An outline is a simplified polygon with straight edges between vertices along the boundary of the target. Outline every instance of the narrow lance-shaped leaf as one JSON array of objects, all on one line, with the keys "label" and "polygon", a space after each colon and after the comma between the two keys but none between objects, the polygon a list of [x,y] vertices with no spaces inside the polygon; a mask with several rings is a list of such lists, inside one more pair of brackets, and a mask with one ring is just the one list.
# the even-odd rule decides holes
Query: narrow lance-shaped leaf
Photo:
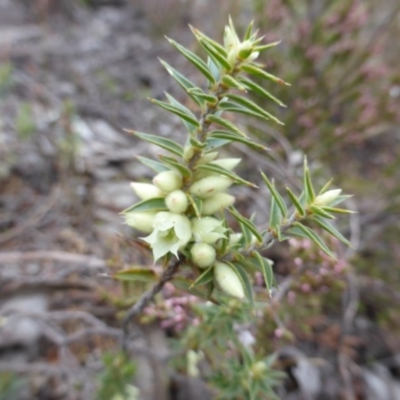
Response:
[{"label": "narrow lance-shaped leaf", "polygon": [[211,266],[199,275],[199,277],[193,283],[189,288],[190,289],[192,289],[194,287],[202,285],[207,283],[213,280],[214,277],[213,266]]},{"label": "narrow lance-shaped leaf", "polygon": [[335,219],[335,217],[326,211],[321,207],[319,206],[312,205],[308,207],[310,208],[309,209],[314,215],[318,215],[325,218],[331,219]]},{"label": "narrow lance-shaped leaf", "polygon": [[310,172],[308,166],[307,159],[305,156],[304,161],[303,182],[305,195],[306,203],[308,204],[312,204],[315,198],[315,194],[314,189],[312,184]]},{"label": "narrow lance-shaped leaf", "polygon": [[196,87],[196,88],[189,89],[188,92],[191,95],[193,95],[200,99],[212,104],[217,104],[218,100],[219,99],[215,96],[214,95],[203,92],[201,89]]},{"label": "narrow lance-shaped leaf", "polygon": [[186,58],[212,83],[215,83],[216,81],[213,75],[207,65],[202,59],[192,52],[187,49],[183,46],[171,39],[167,38],[168,41]]},{"label": "narrow lance-shaped leaf", "polygon": [[166,205],[165,204],[164,198],[151,198],[153,199],[144,200],[133,205],[129,207],[122,212],[123,214],[128,213],[133,211],[137,212],[158,211],[166,211],[167,209]]},{"label": "narrow lance-shaped leaf", "polygon": [[169,139],[164,138],[159,136],[125,129],[125,131],[134,135],[145,141],[156,145],[178,156],[183,157],[183,149],[180,145]]},{"label": "narrow lance-shaped leaf", "polygon": [[200,31],[193,27],[194,26],[188,25],[198,41],[200,39],[204,41],[211,46],[222,55],[227,58],[227,53],[224,47]]},{"label": "narrow lance-shaped leaf", "polygon": [[261,96],[269,99],[273,101],[279,105],[283,107],[287,106],[280,100],[274,96],[262,87],[253,81],[245,77],[240,76],[239,78],[238,76],[238,81],[242,83],[246,88],[256,93]]},{"label": "narrow lance-shaped leaf", "polygon": [[254,51],[262,52],[268,49],[275,47],[281,43],[281,41],[275,41],[277,42],[273,42],[263,45],[257,45],[254,47]]},{"label": "narrow lance-shaped leaf", "polygon": [[340,214],[353,214],[357,213],[356,211],[345,209],[337,208],[328,206],[324,206],[320,208],[322,208],[326,211],[328,212]]},{"label": "narrow lance-shaped leaf", "polygon": [[249,40],[252,34],[253,27],[254,23],[254,20],[252,20],[249,24],[246,30],[243,41]]},{"label": "narrow lance-shaped leaf", "polygon": [[131,268],[119,271],[112,276],[118,280],[125,281],[132,281],[149,282],[153,282],[157,280],[157,274],[152,270],[148,268],[138,267]]},{"label": "narrow lance-shaped leaf", "polygon": [[326,192],[328,188],[329,188],[333,181],[333,178],[329,180],[323,187],[318,194],[319,195],[320,195]]},{"label": "narrow lance-shaped leaf", "polygon": [[317,215],[313,215],[310,219],[314,221],[316,223],[323,229],[339,240],[346,245],[350,247],[352,247],[351,243],[331,224],[323,218]]},{"label": "narrow lance-shaped leaf", "polygon": [[290,84],[277,77],[273,75],[268,73],[260,68],[256,66],[248,64],[240,66],[240,69],[250,74],[258,77],[264,79],[280,84],[286,85],[290,86]]},{"label": "narrow lance-shaped leaf", "polygon": [[202,216],[202,210],[203,204],[202,200],[191,196],[190,194],[187,194],[189,201],[192,206],[197,218],[201,218]]},{"label": "narrow lance-shaped leaf", "polygon": [[196,167],[196,170],[201,170],[223,175],[228,177],[234,181],[234,182],[252,187],[256,188],[257,186],[251,182],[247,181],[231,171],[227,170],[221,166],[209,163],[210,164],[203,164]]},{"label": "narrow lance-shaped leaf", "polygon": [[270,214],[270,218],[269,222],[270,228],[271,228],[278,234],[278,238],[279,236],[280,231],[278,231],[279,227],[280,226],[282,221],[282,217],[280,209],[274,197],[272,195],[271,197]]},{"label": "narrow lance-shaped leaf", "polygon": [[215,124],[223,127],[241,136],[246,137],[245,133],[244,133],[232,122],[224,118],[214,115],[211,114],[206,117],[206,122],[211,122]]},{"label": "narrow lance-shaped leaf", "polygon": [[170,169],[163,164],[157,161],[144,157],[140,156],[136,156],[137,159],[143,164],[156,172],[162,172],[168,170]]},{"label": "narrow lance-shaped leaf", "polygon": [[240,264],[236,263],[227,263],[236,273],[238,276],[244,288],[245,293],[247,298],[250,302],[252,306],[253,307],[254,307],[254,303],[252,286],[248,276],[245,270]]},{"label": "narrow lance-shaped leaf", "polygon": [[193,125],[197,127],[201,127],[199,122],[193,114],[188,109],[184,110],[180,107],[176,105],[172,105],[172,104],[154,99],[150,99],[151,102],[168,111],[174,114]]},{"label": "narrow lance-shaped leaf", "polygon": [[283,123],[277,118],[271,114],[264,110],[252,101],[242,96],[230,93],[227,93],[226,96],[228,98],[232,101],[248,109],[261,114],[265,116],[266,119],[270,119],[274,121],[279,124],[283,125]]},{"label": "narrow lance-shaped leaf", "polygon": [[224,102],[219,103],[218,108],[224,111],[237,113],[255,117],[266,120],[270,120],[264,114],[257,112],[237,104],[233,102],[224,101]]},{"label": "narrow lance-shaped leaf", "polygon": [[226,86],[227,87],[237,89],[245,92],[247,91],[245,86],[244,86],[234,78],[233,77],[229,75],[225,75],[221,80],[222,84]]},{"label": "narrow lance-shaped leaf", "polygon": [[334,259],[336,259],[335,255],[334,255],[320,237],[314,232],[309,228],[299,222],[293,222],[293,227],[289,229],[289,232],[298,235],[309,238],[311,240],[323,251],[328,255]]},{"label": "narrow lance-shaped leaf", "polygon": [[296,209],[298,214],[302,217],[304,217],[306,214],[304,209],[299,200],[293,193],[290,188],[286,187],[287,192],[289,196],[289,197]]},{"label": "narrow lance-shaped leaf", "polygon": [[192,174],[191,171],[178,160],[174,158],[161,155],[159,157],[162,161],[168,165],[172,166],[175,169],[185,178],[190,178]]},{"label": "narrow lance-shaped leaf", "polygon": [[277,204],[281,211],[283,217],[286,218],[287,214],[287,209],[284,200],[275,188],[273,183],[271,183],[265,174],[261,171],[260,172],[265,184],[266,184],[272,196],[274,197]]},{"label": "narrow lance-shaped leaf", "polygon": [[352,195],[341,195],[336,198],[336,199],[329,203],[329,207],[333,207],[338,204],[339,204],[344,201],[352,197]]},{"label": "narrow lance-shaped leaf", "polygon": [[256,264],[259,270],[262,272],[266,286],[268,290],[271,290],[273,283],[273,277],[274,279],[272,265],[271,261],[261,256],[258,252],[254,252],[254,255],[256,260],[258,264]]},{"label": "narrow lance-shaped leaf", "polygon": [[217,49],[208,43],[208,42],[201,38],[198,38],[199,43],[200,43],[210,57],[216,62],[222,66],[220,67],[226,68],[224,69],[229,70],[232,68],[231,66],[224,55],[220,53]]},{"label": "narrow lance-shaped leaf", "polygon": [[166,70],[188,94],[199,106],[201,106],[205,103],[203,101],[190,92],[190,89],[195,89],[197,88],[192,82],[179,72],[163,60],[159,58],[159,60]]},{"label": "narrow lance-shaped leaf", "polygon": [[246,218],[241,215],[234,207],[231,207],[227,209],[235,218],[240,223],[244,224],[251,232],[256,238],[259,242],[262,242],[262,237],[253,223],[253,222]]},{"label": "narrow lance-shaped leaf", "polygon": [[267,151],[270,150],[266,147],[260,144],[254,142],[250,139],[247,139],[241,136],[239,136],[230,132],[225,131],[221,131],[215,130],[217,131],[211,131],[208,136],[210,138],[224,139],[230,142],[236,142],[244,144],[249,147],[255,149],[260,150]]}]

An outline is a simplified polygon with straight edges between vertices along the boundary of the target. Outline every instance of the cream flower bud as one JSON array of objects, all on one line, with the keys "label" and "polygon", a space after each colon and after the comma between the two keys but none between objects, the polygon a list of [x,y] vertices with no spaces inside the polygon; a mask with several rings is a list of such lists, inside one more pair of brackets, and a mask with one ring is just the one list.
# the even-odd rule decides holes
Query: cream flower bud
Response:
[{"label": "cream flower bud", "polygon": [[212,161],[218,156],[218,152],[211,152],[204,155],[196,162],[196,166],[210,163]]},{"label": "cream flower bud", "polygon": [[221,159],[213,161],[209,164],[214,164],[226,169],[227,170],[231,171],[232,170],[241,162],[241,159],[239,158],[224,158],[226,159]]},{"label": "cream flower bud", "polygon": [[216,261],[214,269],[214,276],[216,281],[222,290],[229,295],[241,299],[243,299],[245,295],[243,286],[238,276],[234,270],[228,265],[224,263]]},{"label": "cream flower bud", "polygon": [[184,148],[184,153],[183,157],[185,161],[189,161],[193,156],[194,154],[194,150],[193,146],[189,145]]},{"label": "cream flower bud", "polygon": [[138,197],[142,200],[146,200],[158,197],[163,197],[163,194],[161,190],[157,187],[156,186],[149,183],[131,182],[131,184],[130,184],[132,188],[135,192]]},{"label": "cream flower bud", "polygon": [[202,214],[205,215],[211,215],[222,209],[226,208],[234,204],[235,200],[235,197],[226,193],[217,193],[211,197],[206,199],[203,201]]},{"label": "cream flower bud", "polygon": [[155,216],[155,212],[133,212],[135,211],[125,214],[125,223],[130,226],[145,233],[151,233],[153,230],[153,224]]},{"label": "cream flower bud", "polygon": [[176,190],[170,193],[169,193],[165,199],[165,203],[169,210],[174,213],[184,213],[186,210],[189,204],[188,199],[185,193],[181,190]]},{"label": "cream flower bud", "polygon": [[326,192],[316,197],[314,201],[314,205],[320,206],[324,206],[327,205],[336,199],[340,194],[342,190],[340,189],[334,189]]},{"label": "cream flower bud", "polygon": [[192,248],[191,251],[192,260],[198,267],[202,268],[206,268],[212,265],[216,258],[216,250],[210,245],[206,243],[195,243]]},{"label": "cream flower bud", "polygon": [[189,189],[190,193],[200,198],[208,198],[212,196],[216,193],[221,192],[225,190],[232,185],[233,181],[225,176],[209,176],[198,181],[191,185]]},{"label": "cream flower bud", "polygon": [[234,246],[239,243],[243,236],[243,234],[241,233],[231,233],[229,236],[229,247]]},{"label": "cream flower bud", "polygon": [[236,34],[229,26],[225,26],[224,37],[224,45],[225,49],[229,52],[230,50],[234,49],[236,50],[239,44],[239,40]]},{"label": "cream flower bud", "polygon": [[153,178],[153,182],[155,186],[159,188],[161,190],[168,193],[181,188],[182,186],[182,177],[178,172],[174,171],[163,171],[158,174]]}]

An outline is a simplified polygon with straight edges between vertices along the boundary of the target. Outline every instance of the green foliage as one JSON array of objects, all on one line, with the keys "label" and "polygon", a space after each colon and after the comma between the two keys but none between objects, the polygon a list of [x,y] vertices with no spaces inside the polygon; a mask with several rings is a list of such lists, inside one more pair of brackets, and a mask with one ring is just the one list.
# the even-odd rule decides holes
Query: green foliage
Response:
[{"label": "green foliage", "polygon": [[0,400],[17,400],[20,396],[20,390],[24,383],[24,381],[16,375],[11,373],[6,372],[2,372],[0,375]]},{"label": "green foliage", "polygon": [[103,355],[104,370],[98,377],[98,385],[99,387],[97,393],[96,398],[100,400],[138,400],[138,391],[132,384],[136,369],[136,367],[131,360],[127,359],[125,355],[121,353],[117,354],[113,353],[108,353]]}]

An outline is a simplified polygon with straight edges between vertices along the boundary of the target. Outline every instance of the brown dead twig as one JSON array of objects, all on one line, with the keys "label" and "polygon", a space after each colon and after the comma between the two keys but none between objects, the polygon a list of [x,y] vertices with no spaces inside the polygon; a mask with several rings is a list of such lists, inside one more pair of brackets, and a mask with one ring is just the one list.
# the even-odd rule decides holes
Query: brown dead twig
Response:
[{"label": "brown dead twig", "polygon": [[129,348],[128,342],[130,334],[130,330],[131,322],[146,306],[149,302],[153,300],[156,294],[160,292],[168,281],[172,280],[179,267],[183,261],[182,259],[178,260],[168,266],[165,270],[161,276],[159,281],[150,289],[144,293],[142,295],[134,305],[130,308],[125,317],[123,321],[123,336],[121,346],[125,353]]}]

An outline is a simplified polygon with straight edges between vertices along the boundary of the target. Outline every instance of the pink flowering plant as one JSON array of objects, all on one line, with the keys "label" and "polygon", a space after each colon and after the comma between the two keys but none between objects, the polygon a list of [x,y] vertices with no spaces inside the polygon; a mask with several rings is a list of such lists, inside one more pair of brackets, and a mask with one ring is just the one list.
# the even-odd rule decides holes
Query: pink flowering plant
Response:
[{"label": "pink flowering plant", "polygon": [[[243,185],[257,189],[256,185],[234,172],[242,159],[221,156],[221,149],[235,143],[264,152],[268,157],[268,149],[262,144],[256,143],[236,124],[235,114],[257,118],[267,124],[283,124],[273,113],[249,99],[248,94],[253,93],[274,105],[286,107],[271,91],[276,85],[291,86],[280,78],[266,71],[263,65],[256,61],[261,53],[272,50],[279,42],[265,43],[250,23],[243,37],[239,37],[231,20],[225,28],[223,44],[218,43],[193,27],[192,32],[207,56],[205,60],[172,39],[167,39],[175,49],[192,64],[205,79],[205,87],[199,87],[170,65],[161,60],[163,66],[195,104],[198,111],[194,112],[168,93],[166,101],[151,99],[152,103],[180,118],[187,135],[186,141],[182,143],[156,135],[134,131],[129,131],[138,138],[159,147],[165,151],[157,160],[139,156],[140,161],[155,172],[151,183],[133,182],[131,187],[141,200],[123,212],[126,224],[141,232],[139,239],[151,250],[154,263],[162,264],[162,273],[154,268],[135,268],[115,274],[119,279],[143,280],[144,276],[155,280],[154,286],[142,295],[127,313],[124,325],[126,342],[129,336],[130,321],[147,307],[156,294],[169,282],[195,296],[219,305],[220,311],[209,308],[203,320],[216,326],[222,321],[231,320],[226,333],[240,349],[248,368],[232,363],[232,371],[249,374],[253,370],[251,384],[243,384],[244,379],[237,380],[221,398],[232,398],[240,393],[252,399],[261,398],[261,393],[271,393],[272,380],[265,379],[265,373],[271,370],[271,359],[257,360],[252,351],[238,340],[234,329],[235,312],[229,312],[233,304],[243,304],[244,309],[255,308],[258,300],[253,291],[256,276],[262,276],[265,284],[263,299],[269,299],[274,282],[272,262],[262,254],[276,241],[284,241],[293,237],[310,239],[318,248],[330,257],[336,257],[320,235],[321,229],[349,246],[348,240],[334,227],[335,214],[346,214],[352,212],[337,205],[349,197],[339,189],[330,189],[331,181],[318,190],[314,187],[306,158],[304,162],[301,193],[296,194],[288,187],[285,194],[279,193],[273,181],[260,171],[262,178],[270,194],[269,207],[262,210],[265,214],[265,226],[256,226],[254,219],[245,217],[235,206],[235,197],[229,190],[234,185]],[[229,375],[219,376],[217,382],[226,382]],[[231,226],[240,227],[237,232]]]}]

